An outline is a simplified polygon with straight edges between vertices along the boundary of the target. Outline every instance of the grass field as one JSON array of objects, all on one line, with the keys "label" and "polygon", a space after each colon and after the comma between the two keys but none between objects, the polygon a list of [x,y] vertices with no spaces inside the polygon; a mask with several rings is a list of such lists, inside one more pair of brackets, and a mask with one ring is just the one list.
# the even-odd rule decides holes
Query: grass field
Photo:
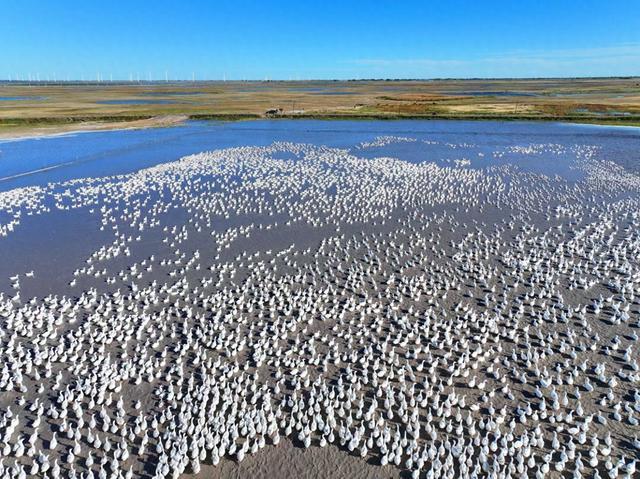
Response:
[{"label": "grass field", "polygon": [[270,109],[278,111],[271,116],[313,118],[386,118],[498,119],[556,120],[625,125],[640,125],[640,78],[604,78],[597,79],[469,80],[397,81],[309,81],[287,82],[234,82],[114,83],[36,84],[0,83],[0,136],[35,134],[76,129],[142,127],[174,123],[178,119],[234,119],[264,117]]}]

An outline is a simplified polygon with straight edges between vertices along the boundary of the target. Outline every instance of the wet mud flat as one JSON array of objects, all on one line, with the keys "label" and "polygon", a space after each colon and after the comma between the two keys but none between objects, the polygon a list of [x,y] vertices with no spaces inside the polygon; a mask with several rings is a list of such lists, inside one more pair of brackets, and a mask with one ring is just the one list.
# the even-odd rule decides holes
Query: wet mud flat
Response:
[{"label": "wet mud flat", "polygon": [[[0,193],[0,250],[3,254],[0,304],[2,473],[7,476],[90,477],[118,474],[129,477],[270,477],[279,473],[304,477],[454,477],[503,475],[556,477],[575,473],[615,477],[632,476],[638,451],[640,396],[637,392],[640,222],[639,176],[602,156],[594,145],[517,144],[510,151],[534,161],[540,154],[563,163],[561,168],[545,171],[504,159],[504,144],[495,147],[495,162],[403,161],[402,152],[411,147],[416,156],[425,155],[428,140],[389,134],[345,148],[288,142],[215,150],[125,175],[81,179]],[[39,230],[53,235],[52,247],[34,237]],[[469,142],[449,142],[448,150],[469,149]]]}]

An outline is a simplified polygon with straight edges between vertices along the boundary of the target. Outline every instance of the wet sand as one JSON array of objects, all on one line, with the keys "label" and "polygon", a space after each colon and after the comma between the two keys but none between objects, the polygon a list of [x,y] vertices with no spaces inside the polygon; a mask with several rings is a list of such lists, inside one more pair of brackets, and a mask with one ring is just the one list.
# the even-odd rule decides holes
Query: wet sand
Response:
[{"label": "wet sand", "polygon": [[381,466],[372,461],[350,455],[334,446],[305,448],[300,444],[296,445],[287,439],[280,444],[263,450],[248,458],[240,463],[227,459],[223,460],[220,464],[214,467],[205,465],[198,474],[185,474],[184,478],[195,479],[233,478],[241,479],[260,478],[296,478],[307,479],[329,477],[340,479],[388,479],[404,477],[397,468],[390,466]]},{"label": "wet sand", "polygon": [[[439,142],[407,136],[381,135],[348,149],[280,141],[265,147],[239,147],[201,153],[126,175],[80,179],[0,193],[0,250],[5,258],[0,279],[1,384],[2,473],[38,476],[43,467],[61,478],[91,471],[145,477],[482,477],[516,475],[555,477],[577,469],[585,475],[633,475],[640,445],[637,336],[640,313],[640,176],[603,158],[599,146],[532,141],[492,145],[489,158],[469,141]],[[445,154],[436,161],[405,161],[407,151],[424,158],[435,145]]]}]

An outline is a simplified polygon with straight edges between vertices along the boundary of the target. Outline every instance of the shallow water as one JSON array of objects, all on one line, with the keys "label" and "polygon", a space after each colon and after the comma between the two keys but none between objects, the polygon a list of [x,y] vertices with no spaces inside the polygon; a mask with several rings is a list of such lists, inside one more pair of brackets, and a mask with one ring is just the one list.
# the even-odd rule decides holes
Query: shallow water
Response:
[{"label": "shallow water", "polygon": [[100,104],[113,105],[140,105],[163,104],[169,104],[180,103],[174,100],[154,100],[132,99],[116,99],[114,100],[109,100],[97,101],[96,103]]},{"label": "shallow water", "polygon": [[295,87],[293,88],[289,88],[288,91],[295,92],[305,92],[320,95],[352,95],[356,93],[352,91],[338,90],[334,90],[330,88],[326,87]]},{"label": "shallow water", "polygon": [[525,92],[503,91],[469,91],[462,93],[462,95],[469,96],[487,96],[510,97],[525,97],[540,96],[535,93]]},{"label": "shallow water", "polygon": [[40,96],[0,96],[0,101],[37,101],[46,99],[46,97]]},{"label": "shallow water", "polygon": [[[640,432],[639,426],[613,414],[623,401],[639,412],[640,396],[631,403],[637,383],[636,319],[640,314],[638,255],[640,248],[640,177],[601,159],[612,158],[628,169],[637,169],[638,130],[568,125],[484,122],[334,122],[277,120],[236,123],[192,123],[169,129],[93,133],[1,143],[0,167],[17,171],[3,186],[126,173],[160,162],[168,163],[128,175],[80,179],[36,189],[0,193],[0,363],[0,408],[21,418],[4,442],[16,452],[27,436],[34,451],[10,455],[0,466],[32,471],[40,450],[63,468],[60,478],[105,466],[115,472],[131,467],[137,476],[152,478],[171,456],[174,475],[203,468],[200,477],[409,477],[443,477],[441,463],[427,460],[428,451],[453,451],[461,439],[471,447],[480,443],[482,429],[508,464],[520,463],[525,478],[538,466],[560,460],[552,436],[572,445],[578,461],[590,454],[590,440],[575,444],[564,424],[587,425],[593,438],[613,445],[606,455],[615,462],[636,453],[629,441]],[[208,420],[202,430],[211,446],[188,456],[172,431],[191,438],[197,409]],[[480,469],[484,448],[469,449],[459,466]],[[534,431],[540,439],[528,463],[519,451]],[[264,410],[274,426],[242,430]],[[511,430],[502,443],[492,436],[504,422]],[[51,446],[53,433],[79,432],[59,435],[60,447]],[[413,451],[422,451],[424,463],[413,463]],[[604,360],[610,380],[597,369]],[[565,470],[584,468],[570,461]],[[173,160],[201,150],[216,150]]]},{"label": "shallow water", "polygon": [[[202,151],[239,146],[265,146],[277,141],[315,144],[352,150],[356,155],[367,157],[390,156],[412,162],[432,161],[444,165],[462,161],[472,168],[502,166],[507,162],[531,171],[563,176],[572,179],[576,177],[572,154],[559,152],[579,145],[597,147],[596,157],[613,161],[632,171],[640,171],[640,129],[554,123],[438,121],[331,121],[309,120],[262,120],[238,122],[189,122],[178,127],[82,133],[15,141],[0,141],[0,191],[78,178],[127,173]],[[415,140],[395,142],[382,146],[359,148],[362,143],[370,143],[380,136],[395,136]],[[515,150],[533,146],[548,145],[525,154]]]},{"label": "shallow water", "polygon": [[189,96],[206,94],[206,92],[200,91],[149,91],[145,92],[141,92],[140,95],[157,96]]}]

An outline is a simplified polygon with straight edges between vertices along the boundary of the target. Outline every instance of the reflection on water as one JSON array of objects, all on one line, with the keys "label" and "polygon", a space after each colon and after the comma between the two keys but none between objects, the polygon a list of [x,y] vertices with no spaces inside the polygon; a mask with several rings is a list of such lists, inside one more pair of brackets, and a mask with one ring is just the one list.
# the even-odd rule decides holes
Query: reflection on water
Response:
[{"label": "reflection on water", "polygon": [[108,100],[96,101],[95,103],[101,104],[112,105],[140,105],[163,104],[174,104],[180,102],[173,100],[162,100],[160,99],[156,100],[134,99],[115,99],[113,100]]},{"label": "reflection on water", "polygon": [[0,96],[0,101],[38,101],[46,99],[46,97],[42,96]]},{"label": "reflection on water", "polygon": [[141,92],[140,95],[157,96],[189,96],[206,94],[206,92],[198,91],[149,91],[145,92]]},{"label": "reflection on water", "polygon": [[[603,127],[554,123],[502,122],[480,121],[331,121],[309,120],[261,120],[238,122],[189,122],[178,127],[83,133],[55,137],[0,142],[0,190],[7,190],[22,186],[39,185],[76,178],[123,174],[198,152],[236,146],[265,146],[277,141],[315,144],[348,149],[358,156],[368,158],[388,156],[411,162],[435,162],[441,165],[465,165],[472,168],[482,168],[509,163],[530,171],[563,176],[570,179],[576,178],[574,150],[576,146],[594,146],[598,158],[613,161],[632,171],[640,171],[640,129]],[[377,138],[387,136],[408,138],[415,141],[376,142]],[[367,142],[376,145],[366,148],[359,147]]]}]

